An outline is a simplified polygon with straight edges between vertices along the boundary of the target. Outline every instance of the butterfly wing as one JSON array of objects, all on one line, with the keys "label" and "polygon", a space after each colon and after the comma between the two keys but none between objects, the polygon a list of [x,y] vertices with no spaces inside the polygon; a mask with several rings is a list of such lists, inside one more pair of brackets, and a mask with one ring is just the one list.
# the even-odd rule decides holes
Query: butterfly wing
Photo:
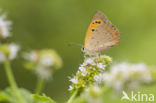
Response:
[{"label": "butterfly wing", "polygon": [[120,36],[120,34],[116,27],[113,25],[112,24],[102,12],[98,11],[94,14],[94,15],[92,19],[89,27],[87,33],[85,41],[85,48],[89,51],[96,52],[100,52],[106,50],[111,47],[115,45],[119,44],[118,39]]}]

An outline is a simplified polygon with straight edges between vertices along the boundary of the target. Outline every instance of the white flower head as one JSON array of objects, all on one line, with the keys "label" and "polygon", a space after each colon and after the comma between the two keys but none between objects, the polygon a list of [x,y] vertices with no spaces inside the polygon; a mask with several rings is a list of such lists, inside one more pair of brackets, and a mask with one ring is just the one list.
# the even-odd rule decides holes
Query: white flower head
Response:
[{"label": "white flower head", "polygon": [[132,64],[125,62],[121,63],[115,65],[110,68],[110,72],[105,72],[103,75],[104,82],[105,84],[113,87],[116,91],[120,91],[121,90],[126,86],[128,90],[131,87],[135,87],[137,88],[139,84],[150,83],[152,80],[151,73],[150,75],[149,67],[146,65],[142,63],[136,64]]},{"label": "white flower head", "polygon": [[101,64],[103,63],[99,63],[98,62],[97,67],[103,70],[105,70],[106,65]]},{"label": "white flower head", "polygon": [[0,55],[0,63],[4,62],[6,59],[7,58],[10,60],[12,60],[16,58],[19,50],[19,46],[13,43],[11,44],[0,45],[1,46]]},{"label": "white flower head", "polygon": [[50,69],[46,68],[41,65],[38,65],[35,70],[36,74],[40,77],[45,78],[43,79],[49,80],[50,79],[52,75],[52,71]]},{"label": "white flower head", "polygon": [[25,68],[31,70],[35,70],[35,73],[39,76],[46,79],[47,81],[50,78],[54,70],[57,69],[61,68],[62,64],[62,60],[60,56],[56,53],[58,52],[54,52],[56,51],[52,49],[45,49],[41,50],[33,50],[29,52],[25,53],[23,53],[23,57],[25,60],[25,65],[24,63]]},{"label": "white flower head", "polygon": [[74,84],[77,84],[78,82],[78,78],[74,77],[75,78],[72,78],[68,81],[70,81]]},{"label": "white flower head", "polygon": [[4,14],[0,16],[0,38],[6,38],[10,36],[10,27],[12,23],[12,22],[8,20],[4,20],[6,19],[6,15]]},{"label": "white flower head", "polygon": [[43,54],[42,56],[41,54],[40,60],[41,64],[46,66],[49,67],[53,65],[54,63],[53,56],[52,58],[51,54]]},{"label": "white flower head", "polygon": [[9,58],[11,60],[15,59],[17,56],[17,54],[19,50],[19,46],[13,43],[9,45],[9,49],[10,53]]},{"label": "white flower head", "polygon": [[71,90],[72,94],[73,92],[74,91],[78,89],[83,88],[84,88],[84,90],[90,86],[93,85],[100,85],[98,84],[102,83],[103,77],[103,73],[105,68],[105,64],[106,66],[108,65],[112,62],[110,61],[109,60],[105,55],[99,55],[101,56],[97,56],[85,58],[85,59],[82,65],[80,65],[80,66],[74,77],[75,78],[70,79],[70,80],[72,83],[72,85],[74,89]]}]

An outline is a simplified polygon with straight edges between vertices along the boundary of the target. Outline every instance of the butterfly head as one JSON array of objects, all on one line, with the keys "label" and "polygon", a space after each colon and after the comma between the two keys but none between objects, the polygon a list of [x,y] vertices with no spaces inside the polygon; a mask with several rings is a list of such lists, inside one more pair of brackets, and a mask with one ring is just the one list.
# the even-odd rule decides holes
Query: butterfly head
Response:
[{"label": "butterfly head", "polygon": [[81,51],[85,53],[85,50],[86,52],[85,46],[82,46]]},{"label": "butterfly head", "polygon": [[81,49],[82,52],[86,55],[91,56],[95,56],[99,55],[99,52],[92,51],[87,49],[87,47],[86,49],[84,45]]}]

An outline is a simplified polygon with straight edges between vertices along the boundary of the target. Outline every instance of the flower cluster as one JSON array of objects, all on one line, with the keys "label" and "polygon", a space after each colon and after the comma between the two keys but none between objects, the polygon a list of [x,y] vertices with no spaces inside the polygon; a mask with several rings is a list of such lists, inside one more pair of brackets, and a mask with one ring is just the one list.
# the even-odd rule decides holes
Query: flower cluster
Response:
[{"label": "flower cluster", "polygon": [[6,20],[6,15],[4,14],[3,13],[0,17],[0,38],[6,38],[10,36],[10,30],[11,28],[10,29],[12,22],[8,20]]},{"label": "flower cluster", "polygon": [[83,64],[81,65],[80,66],[76,74],[73,78],[70,78],[70,80],[72,83],[73,84],[69,86],[69,92],[70,90],[72,94],[75,90],[83,91],[84,88],[94,85],[101,83],[102,81],[101,77],[106,68],[110,63],[111,62],[111,58],[107,56],[105,56],[101,55],[103,56],[90,57],[85,59]]},{"label": "flower cluster", "polygon": [[36,74],[40,77],[42,77],[46,79],[49,79],[51,76],[52,72],[54,69],[58,69],[61,68],[62,64],[62,60],[60,56],[55,51],[51,49],[44,49],[46,50],[35,51],[35,50],[28,53],[24,53],[23,56],[25,60],[26,60],[25,65],[26,68],[31,70],[35,70]]},{"label": "flower cluster", "polygon": [[104,83],[109,86],[112,86],[115,90],[116,91],[120,91],[127,88],[130,89],[137,89],[138,86],[143,83],[143,84],[147,84],[152,82],[152,78],[151,74],[150,69],[149,67],[142,63],[138,64],[131,64],[126,62],[122,62],[124,63],[117,64],[113,66],[110,68],[110,72],[105,72],[103,75]]},{"label": "flower cluster", "polygon": [[[14,43],[10,43],[12,44],[0,44],[0,63],[2,63],[8,58],[10,60],[11,60],[15,59],[19,50],[19,46]],[[4,14],[3,13],[0,17],[0,39],[2,39],[6,38],[10,36],[10,27],[12,23],[11,21],[7,20],[6,19],[6,15]]]},{"label": "flower cluster", "polygon": [[8,58],[10,60],[12,60],[16,58],[17,56],[17,54],[19,50],[19,46],[13,43],[11,44],[0,44],[0,63],[2,63]]}]

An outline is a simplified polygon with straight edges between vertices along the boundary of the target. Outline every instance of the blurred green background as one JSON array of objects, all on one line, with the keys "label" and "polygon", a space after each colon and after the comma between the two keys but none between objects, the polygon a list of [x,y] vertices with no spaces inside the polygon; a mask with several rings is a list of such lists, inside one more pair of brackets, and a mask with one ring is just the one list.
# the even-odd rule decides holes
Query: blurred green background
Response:
[{"label": "blurred green background", "polygon": [[[69,98],[68,86],[69,86],[68,76],[70,76],[76,72],[79,64],[83,62],[83,54],[80,47],[67,45],[72,42],[83,44],[86,31],[88,27],[90,20],[92,16],[96,10],[101,10],[118,28],[122,34],[120,41],[120,45],[112,48],[104,53],[112,57],[115,62],[124,61],[128,61],[134,63],[143,62],[150,65],[155,65],[156,63],[156,24],[156,0],[0,0],[0,7],[8,14],[8,18],[13,21],[12,34],[14,35],[7,41],[13,41],[21,45],[23,51],[26,50],[36,49],[53,48],[62,56],[64,63],[64,67],[55,73],[52,80],[48,82],[45,88],[44,92],[49,96],[60,103],[61,102]],[[33,92],[36,85],[36,76],[32,73],[24,69],[21,59],[18,59],[12,63],[14,73],[17,81],[20,87],[26,88]],[[0,67],[0,89],[7,88],[8,84],[4,70],[2,64]]]}]

